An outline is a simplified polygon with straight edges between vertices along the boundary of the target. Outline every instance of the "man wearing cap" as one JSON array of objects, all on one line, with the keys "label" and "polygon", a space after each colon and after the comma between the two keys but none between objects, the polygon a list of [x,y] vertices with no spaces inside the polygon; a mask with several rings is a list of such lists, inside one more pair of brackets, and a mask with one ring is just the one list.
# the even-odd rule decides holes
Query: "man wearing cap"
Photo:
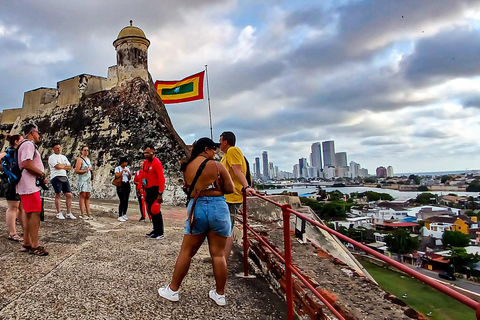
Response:
[{"label": "man wearing cap", "polygon": [[[228,171],[234,183],[235,188],[234,193],[224,195],[229,208],[231,221],[232,231],[234,225],[236,213],[237,215],[243,202],[243,197],[242,190],[245,189],[247,196],[251,196],[255,192],[248,184],[246,176],[247,172],[247,164],[241,151],[237,146],[235,148],[236,138],[233,132],[223,132],[220,136],[220,147],[224,155],[221,162]],[[231,250],[233,246],[233,239],[231,234],[227,240],[224,251],[226,260],[229,258]]]},{"label": "man wearing cap", "polygon": [[42,203],[40,195],[40,188],[37,184],[37,180],[44,180],[41,182],[46,183],[43,162],[35,144],[41,140],[37,126],[33,124],[26,124],[23,128],[25,139],[18,148],[18,158],[19,168],[23,170],[21,178],[16,187],[16,191],[20,196],[23,207],[26,213],[26,221],[24,225],[24,244],[21,251],[40,256],[45,256],[49,254],[43,247],[39,245],[39,238],[38,236],[40,224],[40,215],[42,208]]},{"label": "man wearing cap", "polygon": [[145,146],[144,151],[145,160],[143,165],[145,193],[146,193],[145,201],[147,205],[148,212],[151,216],[153,227],[152,231],[145,236],[155,239],[164,239],[164,228],[162,215],[160,209],[160,205],[163,201],[163,194],[165,186],[165,179],[163,170],[163,166],[159,159],[155,155],[155,147],[149,144]]},{"label": "man wearing cap", "polygon": [[71,170],[72,166],[66,157],[61,152],[62,149],[59,142],[53,142],[52,147],[53,153],[49,156],[48,162],[50,169],[50,174],[51,184],[53,185],[55,193],[55,205],[57,214],[56,218],[61,220],[66,219],[63,215],[60,210],[61,198],[61,193],[65,194],[66,202],[66,207],[67,209],[66,218],[70,219],[77,219],[71,212],[72,206],[72,195],[67,175],[67,170]]}]

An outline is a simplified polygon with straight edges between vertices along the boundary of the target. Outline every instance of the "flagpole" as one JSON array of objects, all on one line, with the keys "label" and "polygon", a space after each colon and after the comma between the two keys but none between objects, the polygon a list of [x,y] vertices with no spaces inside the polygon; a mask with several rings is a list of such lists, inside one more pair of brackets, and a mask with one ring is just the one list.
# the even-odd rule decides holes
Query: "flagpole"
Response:
[{"label": "flagpole", "polygon": [[207,69],[208,65],[205,65],[205,69],[206,81],[207,91],[208,107],[209,113],[210,129],[211,139],[213,140],[212,120],[211,111],[210,98],[209,89],[208,74]]}]

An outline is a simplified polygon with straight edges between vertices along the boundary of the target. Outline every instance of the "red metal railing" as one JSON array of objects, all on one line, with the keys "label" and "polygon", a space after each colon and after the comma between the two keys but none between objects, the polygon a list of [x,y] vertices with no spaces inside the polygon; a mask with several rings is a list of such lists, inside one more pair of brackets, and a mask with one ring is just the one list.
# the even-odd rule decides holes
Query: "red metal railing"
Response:
[{"label": "red metal railing", "polygon": [[281,262],[285,264],[287,319],[294,320],[293,293],[293,285],[292,272],[305,285],[310,289],[315,296],[321,300],[338,319],[344,320],[344,317],[313,287],[298,271],[292,264],[290,229],[290,216],[293,214],[302,219],[318,227],[335,236],[341,240],[347,242],[406,273],[413,277],[438,290],[475,310],[477,320],[480,320],[480,303],[454,290],[439,282],[416,271],[342,234],[300,213],[293,210],[289,204],[280,204],[256,193],[255,196],[276,206],[282,208],[283,218],[285,257],[283,257],[249,226],[247,220],[247,199],[245,191],[243,191],[243,239],[244,261],[244,275],[248,277],[248,254],[249,244],[247,231],[251,232],[257,240],[267,247]]}]

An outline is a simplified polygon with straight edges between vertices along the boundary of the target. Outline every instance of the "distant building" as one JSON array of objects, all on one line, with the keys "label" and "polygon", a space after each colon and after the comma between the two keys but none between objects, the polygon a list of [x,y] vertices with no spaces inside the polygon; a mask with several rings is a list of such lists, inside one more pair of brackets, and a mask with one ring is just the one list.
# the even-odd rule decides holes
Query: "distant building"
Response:
[{"label": "distant building", "polygon": [[362,177],[366,177],[369,176],[368,169],[364,168],[362,168],[358,170],[358,176]]},{"label": "distant building", "polygon": [[387,169],[387,177],[393,177],[394,175],[393,167],[392,166],[388,166]]},{"label": "distant building", "polygon": [[269,179],[273,179],[274,177],[274,167],[272,162],[269,162],[268,166],[269,178]]},{"label": "distant building", "polygon": [[334,141],[323,141],[322,144],[323,154],[324,170],[329,166],[333,166],[333,168],[336,164],[335,157],[335,152]]},{"label": "distant building", "polygon": [[385,167],[381,166],[379,167],[377,167],[376,172],[376,176],[379,177],[385,177],[383,178],[387,177],[387,169]]},{"label": "distant building", "polygon": [[321,146],[320,142],[316,142],[311,145],[311,165],[316,168],[319,173],[323,172],[322,157]]},{"label": "distant building", "polygon": [[353,161],[351,161],[350,164],[349,173],[350,171],[350,177],[353,178],[357,177],[361,174],[359,174],[360,168],[360,164],[357,163]]},{"label": "distant building", "polygon": [[259,157],[255,157],[255,168],[256,178],[259,179],[261,178],[260,165],[260,159]]},{"label": "distant building", "polygon": [[334,178],[336,173],[335,171],[335,167],[333,166],[327,166],[329,167],[324,167],[324,175],[325,179],[332,179]]},{"label": "distant building", "polygon": [[342,166],[346,167],[347,165],[347,153],[345,152],[337,152],[339,153],[335,153],[335,166]]},{"label": "distant building", "polygon": [[263,151],[262,153],[263,169],[263,176],[265,180],[268,180],[269,176],[268,169],[268,155],[267,151]]},{"label": "distant building", "polygon": [[308,168],[307,166],[308,178],[317,178],[318,176],[318,171],[316,167],[310,166]]},{"label": "distant building", "polygon": [[338,177],[344,178],[349,176],[349,171],[347,166],[339,166],[335,167],[335,176]]},{"label": "distant building", "polygon": [[308,165],[307,160],[306,158],[300,158],[299,161],[299,172],[301,177],[306,177],[306,174],[304,172],[304,168],[305,170]]},{"label": "distant building", "polygon": [[299,164],[295,164],[293,167],[293,177],[296,179],[300,178],[299,168]]}]

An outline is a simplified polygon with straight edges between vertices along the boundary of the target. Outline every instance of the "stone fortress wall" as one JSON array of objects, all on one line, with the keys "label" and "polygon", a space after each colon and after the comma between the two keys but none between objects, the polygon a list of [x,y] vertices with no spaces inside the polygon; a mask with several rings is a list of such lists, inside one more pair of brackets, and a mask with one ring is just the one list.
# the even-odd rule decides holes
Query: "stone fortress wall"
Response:
[{"label": "stone fortress wall", "polygon": [[[120,156],[129,156],[131,169],[137,170],[143,159],[143,147],[145,143],[152,143],[157,149],[157,156],[163,163],[167,182],[165,200],[172,204],[182,203],[184,196],[180,189],[182,175],[179,171],[179,160],[187,155],[188,149],[173,127],[165,107],[155,89],[154,84],[148,70],[147,51],[150,43],[141,29],[134,26],[130,20],[130,25],[122,29],[113,43],[116,51],[117,65],[109,67],[107,77],[83,74],[57,82],[57,88],[40,88],[25,92],[22,108],[4,110],[0,115],[0,134],[19,134],[23,125],[29,122],[35,122],[39,127],[43,143],[38,147],[45,164],[51,152],[50,144],[54,141],[59,141],[63,148],[63,152],[73,163],[79,154],[79,146],[88,145],[92,151],[90,158],[95,169],[93,197],[107,198],[115,196],[115,189],[111,184],[113,170]],[[73,193],[76,188],[74,169],[69,172]]]}]

